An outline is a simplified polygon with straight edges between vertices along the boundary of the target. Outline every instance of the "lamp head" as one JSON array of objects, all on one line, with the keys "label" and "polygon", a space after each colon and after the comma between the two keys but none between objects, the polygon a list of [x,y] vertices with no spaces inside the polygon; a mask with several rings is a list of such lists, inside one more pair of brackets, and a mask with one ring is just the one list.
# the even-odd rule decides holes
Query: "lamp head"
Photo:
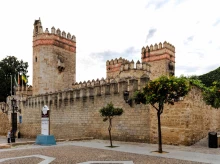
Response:
[{"label": "lamp head", "polygon": [[124,91],[123,96],[124,96],[124,100],[127,102],[129,98],[129,91]]},{"label": "lamp head", "polygon": [[16,104],[16,100],[14,98],[11,100],[12,106],[14,106],[15,108]]}]

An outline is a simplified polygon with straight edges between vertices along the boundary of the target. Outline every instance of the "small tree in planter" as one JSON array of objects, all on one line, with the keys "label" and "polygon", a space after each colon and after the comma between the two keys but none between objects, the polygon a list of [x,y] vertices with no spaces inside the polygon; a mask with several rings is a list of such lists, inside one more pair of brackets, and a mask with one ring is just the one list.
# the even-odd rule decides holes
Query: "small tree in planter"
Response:
[{"label": "small tree in planter", "polygon": [[112,120],[115,116],[119,116],[122,115],[123,111],[123,109],[121,108],[115,108],[112,103],[108,103],[106,107],[101,108],[99,112],[100,112],[101,116],[105,118],[103,120],[104,122],[108,120],[109,120],[109,125],[108,129],[109,133],[110,145],[110,147],[113,147],[112,143],[111,132],[112,124]]},{"label": "small tree in planter", "polygon": [[156,109],[157,113],[158,123],[158,152],[162,154],[162,142],[161,125],[160,116],[163,112],[164,106],[165,103],[169,104],[174,105],[175,101],[179,101],[179,98],[184,96],[188,93],[189,89],[189,81],[185,78],[183,77],[179,78],[175,77],[171,77],[169,78],[165,76],[161,76],[161,77],[157,79],[146,84],[146,85],[143,89],[143,91],[137,91],[134,96],[134,99],[136,103],[150,104],[152,107]]}]

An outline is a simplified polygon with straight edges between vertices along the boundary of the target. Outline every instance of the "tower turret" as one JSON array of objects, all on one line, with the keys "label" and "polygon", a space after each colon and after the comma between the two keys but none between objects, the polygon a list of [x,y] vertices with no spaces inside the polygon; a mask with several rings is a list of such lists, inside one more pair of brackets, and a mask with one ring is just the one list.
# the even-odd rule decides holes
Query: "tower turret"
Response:
[{"label": "tower turret", "polygon": [[35,20],[34,24],[33,43],[33,95],[42,94],[48,92],[53,92],[59,90],[69,89],[72,88],[72,83],[75,83],[76,69],[76,42],[74,34],[72,38],[70,33],[66,36],[66,31],[61,32],[59,28],[57,30],[53,26],[50,33],[47,27],[44,33],[40,18],[39,20]]},{"label": "tower turret", "polygon": [[33,36],[39,35],[38,34],[43,32],[43,26],[42,28],[40,17],[39,20],[35,20],[34,25],[34,27]]},{"label": "tower turret", "polygon": [[163,44],[161,43],[157,44],[144,47],[143,47],[141,52],[142,52],[141,56],[142,62],[146,62],[150,64],[151,66],[151,70],[150,79],[152,80],[162,75],[167,75],[167,76],[176,74],[175,73],[175,47],[169,43],[167,43],[166,40]]}]

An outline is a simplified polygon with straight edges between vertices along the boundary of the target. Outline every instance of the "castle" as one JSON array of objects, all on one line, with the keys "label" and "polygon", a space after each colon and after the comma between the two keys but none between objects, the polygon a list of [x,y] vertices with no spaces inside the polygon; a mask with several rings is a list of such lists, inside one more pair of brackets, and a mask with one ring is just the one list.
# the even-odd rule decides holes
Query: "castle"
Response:
[{"label": "castle", "polygon": [[[41,131],[41,119],[40,115],[41,109],[46,103],[50,110],[50,134],[54,134],[56,138],[70,139],[84,137],[91,137],[104,139],[108,138],[107,124],[103,122],[98,110],[111,101],[117,107],[124,108],[124,114],[114,120],[113,124],[112,135],[115,140],[134,141],[153,143],[157,143],[157,119],[155,110],[148,105],[138,104],[133,103],[129,104],[125,101],[123,95],[125,91],[128,91],[130,99],[134,92],[142,89],[149,80],[152,80],[162,75],[170,76],[175,74],[175,47],[169,43],[166,42],[148,46],[142,48],[140,53],[141,61],[134,62],[122,58],[106,61],[106,78],[99,79],[80,82],[76,82],[76,37],[59,29],[52,27],[50,33],[48,29],[44,30],[40,19],[34,21],[33,40],[33,88],[18,88],[15,96],[23,112],[18,115],[22,117],[22,121],[18,123],[18,129],[23,137],[31,137],[35,138]],[[207,135],[209,130],[220,130],[220,124],[218,120],[220,112],[206,105],[202,100],[201,91],[197,88],[192,88],[191,92],[181,101],[177,103],[173,106],[167,105],[161,118],[162,125],[163,143],[174,144],[190,145]],[[8,121],[3,112],[0,116],[7,126],[0,127],[0,133],[5,132],[6,127],[10,127],[10,117]]]},{"label": "castle", "polygon": [[[50,33],[47,27],[44,32],[40,19],[34,22],[33,41],[33,95],[37,95],[42,94],[69,89],[76,88],[78,84],[76,81],[76,40],[75,36],[60,30],[52,27]],[[175,47],[165,41],[163,44],[161,43],[149,46],[142,48],[141,56],[142,64],[138,61],[136,64],[132,61],[130,61],[121,58],[112,60],[106,62],[106,79],[111,81],[115,80],[117,81],[123,78],[127,79],[132,77],[138,79],[143,76],[149,77],[151,79],[164,75],[174,74],[175,60]]]}]

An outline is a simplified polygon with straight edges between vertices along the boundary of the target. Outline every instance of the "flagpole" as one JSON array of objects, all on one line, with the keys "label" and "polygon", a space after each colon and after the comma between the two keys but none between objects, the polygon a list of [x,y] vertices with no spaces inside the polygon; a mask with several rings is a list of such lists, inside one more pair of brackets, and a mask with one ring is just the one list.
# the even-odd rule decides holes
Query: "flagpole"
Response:
[{"label": "flagpole", "polygon": [[19,71],[18,73],[18,89],[20,84],[19,77]]},{"label": "flagpole", "polygon": [[23,90],[23,72],[21,77],[22,81],[22,92]]},{"label": "flagpole", "polygon": [[12,75],[10,75],[11,79],[11,97],[12,95]]}]

